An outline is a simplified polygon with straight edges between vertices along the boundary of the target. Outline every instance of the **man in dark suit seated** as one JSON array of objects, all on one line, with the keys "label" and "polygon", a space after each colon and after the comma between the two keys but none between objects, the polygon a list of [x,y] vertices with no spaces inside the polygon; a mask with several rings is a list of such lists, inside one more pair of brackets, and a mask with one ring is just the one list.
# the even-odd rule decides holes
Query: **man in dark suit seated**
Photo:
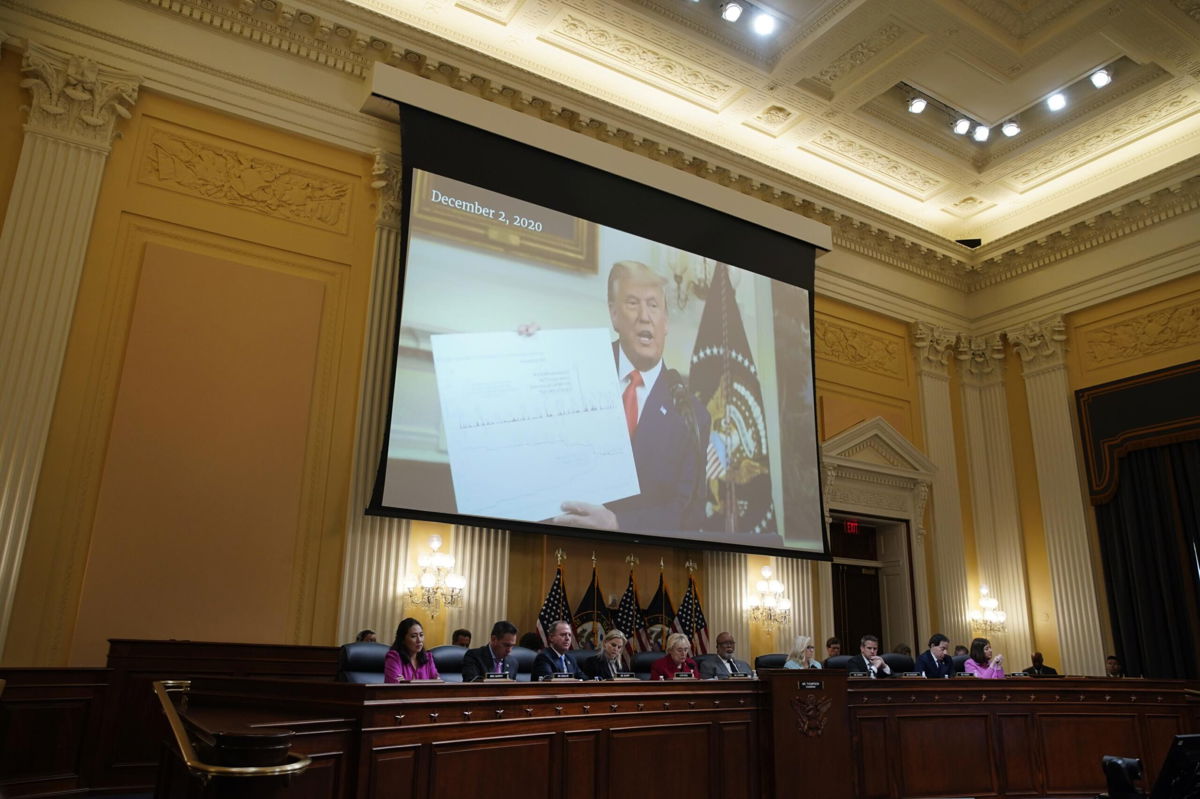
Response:
[{"label": "man in dark suit seated", "polygon": [[1053,676],[1057,675],[1057,670],[1044,664],[1043,654],[1039,651],[1032,654],[1032,665],[1023,671],[1024,673],[1031,676]]},{"label": "man in dark suit seated", "polygon": [[725,679],[735,674],[750,675],[751,671],[749,664],[734,657],[736,642],[730,632],[720,632],[716,639],[716,650],[717,658],[708,657],[701,661],[699,665],[701,679]]},{"label": "man in dark suit seated", "polygon": [[537,680],[546,679],[557,674],[567,674],[580,679],[584,676],[574,658],[569,652],[573,643],[573,634],[572,625],[567,621],[561,620],[553,623],[548,637],[549,645],[538,653],[532,667],[532,679]]},{"label": "man in dark suit seated", "polygon": [[940,633],[935,633],[929,640],[929,649],[918,657],[915,666],[915,670],[921,672],[926,678],[946,678],[953,677],[957,672],[953,659],[948,653],[950,643],[948,637]]},{"label": "man in dark suit seated", "polygon": [[496,622],[492,628],[489,643],[475,649],[468,650],[464,655],[462,666],[462,678],[464,683],[484,679],[484,675],[489,673],[506,675],[508,679],[515,680],[518,667],[517,659],[511,653],[516,641],[517,628],[510,622],[503,620]]},{"label": "man in dark suit seated", "polygon": [[879,640],[875,635],[867,634],[860,639],[860,655],[853,657],[847,667],[848,672],[865,672],[872,678],[882,678],[891,676],[891,670],[878,653],[879,647]]}]

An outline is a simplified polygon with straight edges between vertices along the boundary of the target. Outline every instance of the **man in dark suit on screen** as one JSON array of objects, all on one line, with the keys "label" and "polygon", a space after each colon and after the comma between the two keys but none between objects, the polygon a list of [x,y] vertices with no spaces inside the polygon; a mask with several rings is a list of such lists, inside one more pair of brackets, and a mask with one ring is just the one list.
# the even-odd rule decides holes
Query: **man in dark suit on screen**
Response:
[{"label": "man in dark suit on screen", "polygon": [[672,532],[700,529],[703,519],[703,459],[712,421],[706,409],[692,396],[678,371],[667,367],[662,358],[668,330],[668,307],[665,289],[667,281],[643,263],[623,260],[613,265],[608,278],[608,306],[612,326],[618,335],[614,355],[641,493],[602,505],[572,500],[562,503],[564,513],[552,519],[556,523],[600,529],[652,532]]},{"label": "man in dark suit on screen", "polygon": [[493,626],[488,644],[478,648],[469,650],[464,654],[462,666],[462,676],[463,682],[482,680],[486,674],[505,674],[507,678],[515,680],[518,668],[518,661],[511,653],[516,641],[517,628],[508,621],[501,620],[496,622]]}]

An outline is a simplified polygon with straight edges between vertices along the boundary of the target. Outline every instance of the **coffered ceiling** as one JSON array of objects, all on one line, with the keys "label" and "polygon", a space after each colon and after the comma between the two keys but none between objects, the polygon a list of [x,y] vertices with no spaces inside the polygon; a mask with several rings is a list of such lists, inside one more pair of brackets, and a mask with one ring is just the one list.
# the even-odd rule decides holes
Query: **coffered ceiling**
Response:
[{"label": "coffered ceiling", "polygon": [[[721,20],[718,0],[351,0],[368,10],[648,120],[668,126],[791,177],[794,187],[815,186],[947,241],[979,238],[985,245],[1104,195],[1119,205],[1123,189],[1200,154],[1200,0],[756,0],[737,25]],[[950,124],[960,114],[994,127],[986,143],[952,133]],[[748,28],[755,7],[772,13],[780,23],[775,33],[762,38]],[[1100,66],[1111,70],[1112,84],[1096,89],[1087,77]],[[932,101],[920,116],[907,112],[907,100],[916,93]],[[1046,109],[1045,98],[1063,90],[1068,105],[1056,113]],[[1000,123],[1016,119],[1022,132],[1011,139],[999,133]]]}]

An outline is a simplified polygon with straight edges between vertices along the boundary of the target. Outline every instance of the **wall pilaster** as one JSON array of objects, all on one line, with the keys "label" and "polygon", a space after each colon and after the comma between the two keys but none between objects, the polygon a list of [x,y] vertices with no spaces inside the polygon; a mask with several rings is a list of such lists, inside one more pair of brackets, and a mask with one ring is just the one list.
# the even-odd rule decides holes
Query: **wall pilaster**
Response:
[{"label": "wall pilaster", "polygon": [[[917,321],[912,329],[917,355],[917,372],[926,454],[938,470],[932,484],[932,532],[930,536],[936,575],[936,605],[939,630],[955,641],[969,640],[967,579],[963,541],[962,511],[959,490],[948,367],[957,337],[955,333],[939,326]],[[917,630],[918,643],[935,630]]]},{"label": "wall pilaster", "polygon": [[1077,675],[1102,675],[1104,659],[1098,609],[1098,598],[1093,574],[1085,515],[1086,500],[1080,481],[1070,407],[1070,391],[1065,360],[1067,331],[1061,315],[1006,331],[1007,338],[1021,358],[1028,401],[1041,508],[1062,657],[1062,672]]},{"label": "wall pilaster", "polygon": [[995,651],[1005,653],[1010,671],[1021,668],[1033,650],[1027,579],[1019,504],[1016,488],[1004,382],[1004,344],[997,332],[988,336],[960,338],[958,344],[967,457],[970,477],[975,538],[981,584],[987,585],[1007,616],[1004,633],[989,634]]},{"label": "wall pilaster", "polygon": [[141,79],[131,74],[108,69],[85,57],[66,53],[29,42],[22,61],[23,85],[31,95],[21,152],[0,237],[0,401],[0,648],[5,641],[18,575],[102,175],[120,119],[129,119]]}]

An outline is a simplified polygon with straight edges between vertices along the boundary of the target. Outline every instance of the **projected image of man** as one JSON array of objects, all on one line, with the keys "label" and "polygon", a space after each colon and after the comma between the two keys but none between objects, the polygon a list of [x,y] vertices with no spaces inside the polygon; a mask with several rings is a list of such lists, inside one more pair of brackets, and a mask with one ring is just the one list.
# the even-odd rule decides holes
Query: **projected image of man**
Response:
[{"label": "projected image of man", "polygon": [[680,374],[663,363],[663,353],[669,328],[669,316],[665,290],[666,280],[640,261],[621,261],[612,266],[607,283],[607,300],[610,319],[619,339],[612,345],[641,494],[601,505],[574,499],[563,501],[563,514],[553,519],[555,523],[600,529],[668,532],[699,529],[703,521],[703,449],[709,437],[710,419],[708,412],[689,392]]}]

